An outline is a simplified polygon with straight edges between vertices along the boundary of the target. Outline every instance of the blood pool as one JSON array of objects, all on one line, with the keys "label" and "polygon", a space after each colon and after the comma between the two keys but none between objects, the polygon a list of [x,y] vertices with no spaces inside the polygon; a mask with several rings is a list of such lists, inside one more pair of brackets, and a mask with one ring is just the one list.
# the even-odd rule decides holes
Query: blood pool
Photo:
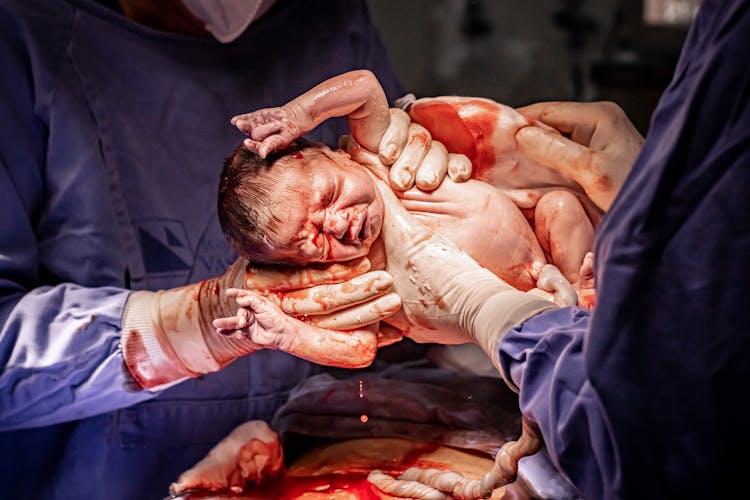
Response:
[{"label": "blood pool", "polygon": [[[380,491],[367,481],[367,475],[374,469],[379,469],[395,477],[410,467],[431,468],[456,471],[471,479],[480,478],[493,467],[493,459],[487,455],[433,444],[394,438],[366,438],[345,441],[315,448],[302,456],[291,465],[282,480],[249,490],[239,498],[252,499],[309,500],[391,500],[395,498]],[[490,498],[497,500],[502,498],[504,489],[499,487]]]}]

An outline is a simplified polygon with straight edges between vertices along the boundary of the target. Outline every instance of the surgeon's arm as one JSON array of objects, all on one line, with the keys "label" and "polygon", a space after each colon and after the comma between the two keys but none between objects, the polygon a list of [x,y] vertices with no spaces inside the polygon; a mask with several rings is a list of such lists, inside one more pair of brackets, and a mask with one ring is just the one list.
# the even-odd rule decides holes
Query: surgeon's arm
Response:
[{"label": "surgeon's arm", "polygon": [[[137,291],[130,296],[124,314],[122,339],[124,362],[139,385],[147,389],[161,389],[185,379],[217,371],[238,358],[263,349],[280,350],[316,363],[351,368],[367,367],[374,359],[378,343],[375,323],[400,309],[400,298],[394,293],[390,293],[391,279],[387,273],[376,271],[358,276],[369,268],[369,261],[365,259],[283,272],[249,266],[244,259],[238,259],[222,276],[179,288],[155,292]],[[275,305],[273,311],[278,319],[277,323],[248,336],[221,335],[212,324],[214,319],[231,316],[236,310],[235,295],[226,293],[231,289],[251,290],[260,293],[288,295],[290,311],[283,311]],[[340,331],[330,331],[285,315],[292,311],[301,317],[320,315],[349,318],[341,323]],[[331,298],[322,309],[310,296],[316,296],[321,286]],[[291,299],[289,291],[301,294]]]},{"label": "surgeon's arm", "polygon": [[[306,273],[307,281],[259,269],[247,269],[239,262],[223,277],[176,289],[157,292],[127,290],[119,279],[103,272],[90,280],[105,281],[113,286],[84,286],[53,277],[57,273],[73,281],[76,273],[65,274],[66,266],[73,265],[73,249],[58,256],[43,239],[55,237],[39,228],[50,227],[59,232],[70,228],[65,206],[49,214],[45,173],[47,128],[34,113],[34,90],[27,73],[28,63],[9,26],[0,28],[0,59],[6,63],[4,77],[0,81],[0,115],[4,123],[11,123],[0,136],[0,211],[4,217],[0,229],[0,431],[41,426],[80,419],[136,404],[159,394],[158,389],[221,367],[237,357],[264,348],[285,348],[288,352],[330,364],[361,366],[370,363],[378,346],[376,334],[363,325],[377,322],[381,313],[398,305],[398,297],[388,292],[390,278],[381,272],[367,274],[368,262],[322,269],[322,276]],[[325,282],[323,291],[360,309],[361,322],[347,325],[359,331],[341,338],[342,344],[362,348],[335,357],[316,337],[305,337],[305,342],[296,342],[293,336],[273,338],[266,342],[226,339],[217,334],[210,321],[236,308],[231,301],[223,301],[220,292],[228,286],[251,286],[281,294]],[[69,147],[81,153],[76,162],[96,161],[96,152],[77,143]],[[75,236],[95,230],[93,221],[75,229]],[[349,278],[356,276],[366,293],[358,295]],[[304,314],[307,310],[293,300],[286,305]],[[95,144],[96,136],[82,129],[79,134]],[[304,332],[307,326],[298,322],[296,333]],[[326,313],[339,309],[340,304],[330,304]],[[317,286],[304,292],[313,294]]]},{"label": "surgeon's arm", "polygon": [[35,232],[43,222],[45,185],[45,126],[34,114],[34,87],[30,80],[25,50],[17,43],[21,38],[12,27],[0,21],[0,58],[3,62],[3,76],[0,80],[0,118],[4,127],[0,139],[0,276],[0,430],[34,427],[81,418],[134,404],[154,396],[146,391],[127,391],[132,381],[124,366],[120,345],[120,322],[129,291],[114,287],[84,287],[73,283],[45,284],[44,269],[53,265],[61,265],[65,256],[49,255]]},{"label": "surgeon's arm", "polygon": [[[602,484],[615,474],[614,442],[609,433],[607,419],[588,378],[582,354],[584,332],[588,326],[589,312],[576,308],[559,308],[552,303],[514,289],[478,264],[446,239],[431,231],[404,210],[384,183],[377,184],[386,204],[385,219],[382,232],[388,258],[388,271],[393,275],[396,290],[402,297],[403,311],[410,324],[403,328],[406,335],[420,342],[459,343],[474,342],[483,349],[510,387],[520,391],[521,407],[525,416],[538,426],[551,454],[566,473],[575,472],[576,486],[586,482],[588,491],[601,491]],[[591,498],[604,498],[595,494]]]}]

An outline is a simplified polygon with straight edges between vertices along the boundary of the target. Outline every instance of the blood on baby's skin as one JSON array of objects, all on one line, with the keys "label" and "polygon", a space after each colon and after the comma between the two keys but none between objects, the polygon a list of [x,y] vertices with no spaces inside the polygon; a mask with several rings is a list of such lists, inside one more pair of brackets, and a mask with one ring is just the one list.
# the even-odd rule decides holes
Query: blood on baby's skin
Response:
[{"label": "blood on baby's skin", "polygon": [[303,154],[300,152],[296,152],[291,156],[296,159],[303,159]]},{"label": "blood on baby's skin", "polygon": [[464,122],[471,132],[475,141],[476,154],[473,158],[471,157],[473,168],[472,178],[482,178],[485,173],[495,165],[496,161],[496,153],[493,141],[493,136],[497,126],[497,121],[498,109],[491,104],[481,101],[470,101],[470,105],[480,107],[485,111],[464,117]]}]

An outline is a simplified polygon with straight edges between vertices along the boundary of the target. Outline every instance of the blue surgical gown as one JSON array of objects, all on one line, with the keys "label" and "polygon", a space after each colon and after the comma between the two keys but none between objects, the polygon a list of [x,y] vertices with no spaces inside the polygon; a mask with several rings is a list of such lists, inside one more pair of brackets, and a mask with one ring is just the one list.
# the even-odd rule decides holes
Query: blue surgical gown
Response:
[{"label": "blue surgical gown", "polygon": [[750,1],[704,0],[687,38],[674,77],[657,106],[643,150],[597,234],[595,251],[598,304],[592,314],[576,309],[561,309],[537,315],[506,335],[500,347],[503,366],[519,389],[522,411],[539,423],[552,458],[588,499],[619,499],[745,498],[750,433],[747,422],[750,375],[750,49]]},{"label": "blue surgical gown", "polygon": [[[319,368],[280,352],[261,352],[239,360],[219,373],[194,378],[161,393],[134,390],[123,368],[120,340],[121,315],[130,289],[171,288],[221,274],[235,257],[221,233],[216,213],[216,195],[222,163],[243,138],[227,121],[234,114],[285,103],[326,78],[357,68],[372,69],[392,100],[401,92],[363,0],[281,0],[237,40],[224,46],[210,37],[196,38],[157,31],[135,23],[116,11],[91,0],[0,0],[0,367],[0,498],[139,499],[164,497],[171,482],[236,425],[249,419],[269,419],[298,382]],[[321,126],[308,137],[334,145],[347,126],[342,118]]]}]

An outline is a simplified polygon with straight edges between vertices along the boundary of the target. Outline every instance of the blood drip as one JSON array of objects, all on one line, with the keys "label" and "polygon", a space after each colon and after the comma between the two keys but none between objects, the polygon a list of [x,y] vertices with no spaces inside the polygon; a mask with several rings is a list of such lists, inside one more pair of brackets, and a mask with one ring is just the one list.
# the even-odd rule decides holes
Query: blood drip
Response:
[{"label": "blood drip", "polygon": [[[362,401],[364,407],[364,385],[363,380],[359,379],[359,397]],[[366,423],[369,419],[365,412],[360,416],[360,420],[362,423]]]}]

